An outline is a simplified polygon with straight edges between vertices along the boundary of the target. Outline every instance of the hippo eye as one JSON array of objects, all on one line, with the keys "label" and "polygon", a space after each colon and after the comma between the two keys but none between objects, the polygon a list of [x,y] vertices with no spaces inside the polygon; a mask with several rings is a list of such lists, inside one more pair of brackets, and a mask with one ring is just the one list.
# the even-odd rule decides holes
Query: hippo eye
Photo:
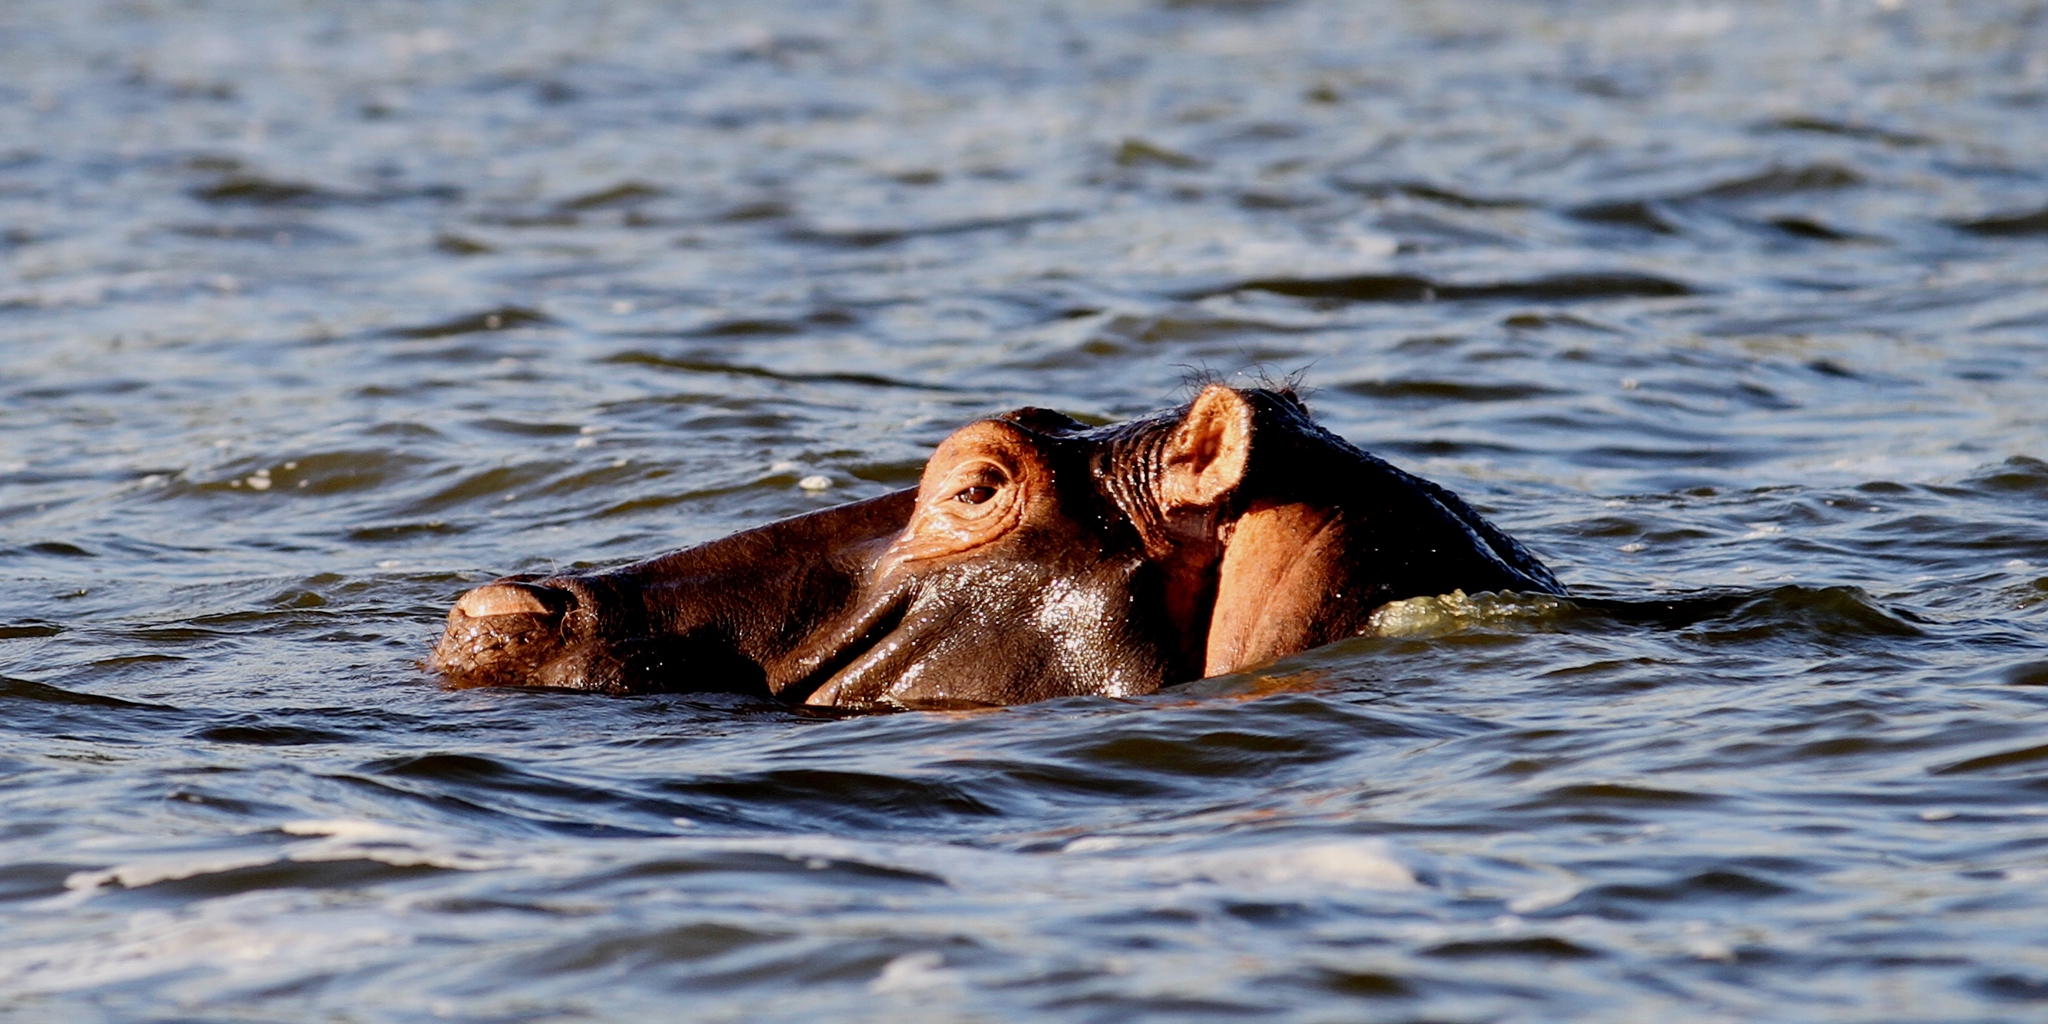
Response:
[{"label": "hippo eye", "polygon": [[995,495],[996,491],[994,487],[983,485],[976,485],[964,489],[954,495],[954,500],[967,504],[981,504],[989,500]]}]

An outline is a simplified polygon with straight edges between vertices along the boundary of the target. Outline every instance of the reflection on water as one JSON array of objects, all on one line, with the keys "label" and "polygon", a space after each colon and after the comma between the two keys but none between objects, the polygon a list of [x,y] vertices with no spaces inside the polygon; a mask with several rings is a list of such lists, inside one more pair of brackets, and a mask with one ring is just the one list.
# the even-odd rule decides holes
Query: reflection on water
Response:
[{"label": "reflection on water", "polygon": [[[0,1014],[31,1020],[482,1020],[862,1018],[1636,1020],[2024,1020],[2048,1004],[2048,462],[2048,17],[2028,3],[1041,3],[67,3],[23,0],[0,11],[0,697]],[[1196,369],[1306,374],[1317,414],[1350,439],[1453,487],[1543,555],[1579,596],[1570,603],[1474,594],[1409,603],[1372,636],[1139,701],[1068,700],[999,711],[836,718],[739,699],[442,691],[416,667],[455,593],[494,574],[623,560],[912,483],[932,442],[974,416],[1035,403],[1101,423],[1167,404]]]}]

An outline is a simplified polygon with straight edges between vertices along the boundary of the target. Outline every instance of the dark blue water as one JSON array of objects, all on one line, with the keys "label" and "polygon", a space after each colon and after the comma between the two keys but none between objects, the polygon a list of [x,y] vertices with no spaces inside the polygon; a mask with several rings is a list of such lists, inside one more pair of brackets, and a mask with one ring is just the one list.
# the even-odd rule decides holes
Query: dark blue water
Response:
[{"label": "dark blue water", "polygon": [[[1641,3],[1385,2],[189,3],[18,0],[0,9],[0,999],[0,1016],[27,1021],[1152,1020],[2027,1021],[2048,1012],[2048,7],[2015,2]],[[1307,375],[1312,409],[1337,432],[1463,494],[1591,598],[1675,603],[1685,614],[1494,598],[1423,601],[1392,613],[1390,632],[1138,701],[1066,700],[991,712],[820,718],[749,700],[444,690],[418,666],[457,593],[496,574],[623,561],[912,483],[932,443],[974,417],[1029,403],[1107,421],[1172,403],[1197,371]]]}]

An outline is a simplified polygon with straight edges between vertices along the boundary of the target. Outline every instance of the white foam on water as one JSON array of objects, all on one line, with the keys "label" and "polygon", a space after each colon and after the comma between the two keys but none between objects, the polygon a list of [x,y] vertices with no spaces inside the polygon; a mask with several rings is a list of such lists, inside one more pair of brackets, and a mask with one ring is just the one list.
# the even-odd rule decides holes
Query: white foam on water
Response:
[{"label": "white foam on water", "polygon": [[[188,975],[168,985],[168,995],[195,998],[229,987],[273,983],[304,974],[313,964],[323,971],[340,971],[385,955],[386,950],[412,942],[404,923],[374,904],[344,909],[324,904],[325,896],[298,891],[267,890],[202,901],[177,911],[150,909],[127,914],[118,924],[75,939],[23,943],[0,949],[0,990],[22,995],[55,993],[108,986],[160,976]],[[17,941],[42,922],[18,922]],[[319,926],[308,927],[305,914],[318,912]]]},{"label": "white foam on water", "polygon": [[1460,589],[1447,594],[1390,602],[1371,613],[1364,636],[1428,638],[1474,629],[1539,630],[1572,605],[1564,599],[1541,595],[1490,593],[1468,595]]},{"label": "white foam on water", "polygon": [[285,862],[302,863],[365,860],[401,867],[429,867],[466,871],[498,869],[520,863],[522,859],[468,849],[447,837],[412,828],[355,819],[322,819],[287,822],[278,829],[289,835],[311,837],[306,841],[250,851],[218,852],[183,852],[143,856],[101,869],[75,872],[64,881],[69,894],[56,899],[71,904],[111,886],[129,889]]},{"label": "white foam on water", "polygon": [[1184,888],[1266,894],[1320,894],[1334,889],[1393,892],[1423,888],[1410,862],[1420,858],[1380,838],[1271,843],[1210,851],[1185,851],[1166,840],[1146,842],[1111,836],[1086,836],[1068,843],[1059,855],[1024,854],[941,845],[891,845],[830,838],[669,840],[664,845],[672,852],[767,852],[823,868],[833,862],[850,862],[929,874],[960,890],[1030,890],[1046,894],[1092,895],[1131,889]]},{"label": "white foam on water", "polygon": [[109,885],[135,889],[168,881],[175,881],[275,863],[279,857],[264,853],[238,853],[226,855],[178,854],[144,858],[99,870],[74,872],[66,878],[65,888],[72,893],[86,895]]},{"label": "white foam on water", "polygon": [[[871,885],[829,872],[845,864],[916,873],[940,882],[905,904],[907,934],[953,935],[963,926],[956,904],[1040,905],[1054,919],[1116,905],[1205,905],[1218,900],[1377,901],[1426,892],[1503,900],[1506,931],[1563,932],[1612,942],[1596,922],[1521,922],[1515,915],[1560,905],[1580,891],[1576,878],[1554,868],[1430,856],[1378,837],[1306,837],[1191,850],[1188,836],[1078,836],[1057,853],[1009,851],[942,843],[890,843],[828,837],[673,837],[597,847],[565,841],[472,842],[419,827],[351,818],[287,821],[276,830],[295,840],[257,850],[143,857],[71,877],[71,894],[36,906],[0,950],[0,990],[47,994],[157,979],[164,995],[283,984],[317,973],[395,962],[395,950],[425,938],[505,939],[489,921],[451,918],[435,906],[448,884],[412,896],[369,881],[336,888],[272,889],[195,898],[174,909],[131,912],[81,938],[70,922],[112,885],[131,888],[272,863],[358,860],[479,872],[510,867],[507,884],[524,890],[533,877],[604,879],[639,864],[741,853],[781,857],[817,872],[818,882],[761,890],[745,878],[720,881],[720,873],[749,874],[745,863],[692,874],[688,883],[653,885],[684,905],[771,913],[783,918],[828,918],[846,907],[846,885]],[[870,993],[916,996],[960,988],[967,977],[935,950],[897,955],[867,984]],[[1456,921],[1417,920],[1410,938],[1425,943],[1470,931]],[[596,899],[644,899],[650,891],[642,888]]]},{"label": "white foam on water", "polygon": [[1518,915],[1532,913],[1567,903],[1583,891],[1583,884],[1574,878],[1565,876],[1506,900],[1506,906],[1510,912]]},{"label": "white foam on water", "polygon": [[1418,878],[1391,844],[1382,839],[1353,839],[1293,845],[1257,846],[1212,853],[1158,858],[1163,862],[1152,869],[1153,878],[1178,882],[1206,882],[1236,890],[1264,893],[1300,889],[1323,891],[1333,887],[1378,891],[1406,891],[1421,888]]},{"label": "white foam on water", "polygon": [[958,986],[963,980],[959,972],[944,968],[943,954],[931,951],[919,951],[898,956],[887,963],[876,978],[868,984],[869,991],[877,993],[914,993]]},{"label": "white foam on water", "polygon": [[280,829],[288,834],[319,837],[316,841],[288,846],[285,859],[297,862],[368,860],[400,867],[429,867],[466,871],[492,870],[522,864],[522,858],[464,848],[453,840],[421,830],[355,819],[320,819],[285,823]]}]

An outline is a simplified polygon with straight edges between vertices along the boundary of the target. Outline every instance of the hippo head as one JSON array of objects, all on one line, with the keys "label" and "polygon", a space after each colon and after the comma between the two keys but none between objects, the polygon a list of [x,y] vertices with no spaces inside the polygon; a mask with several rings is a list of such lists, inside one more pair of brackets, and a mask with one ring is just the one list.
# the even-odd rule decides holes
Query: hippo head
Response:
[{"label": "hippo head", "polygon": [[1171,683],[1237,669],[1360,632],[1373,608],[1389,600],[1458,589],[1562,591],[1544,568],[1450,493],[1383,463],[1317,427],[1291,392],[1209,386],[1188,406],[1118,426],[1091,428],[1050,410],[1024,409],[960,428],[936,448],[917,488],[813,513],[611,571],[501,579],[462,595],[428,664],[457,685],[549,686],[620,692],[736,690],[841,707],[1009,704],[1071,694],[1140,695]]}]

